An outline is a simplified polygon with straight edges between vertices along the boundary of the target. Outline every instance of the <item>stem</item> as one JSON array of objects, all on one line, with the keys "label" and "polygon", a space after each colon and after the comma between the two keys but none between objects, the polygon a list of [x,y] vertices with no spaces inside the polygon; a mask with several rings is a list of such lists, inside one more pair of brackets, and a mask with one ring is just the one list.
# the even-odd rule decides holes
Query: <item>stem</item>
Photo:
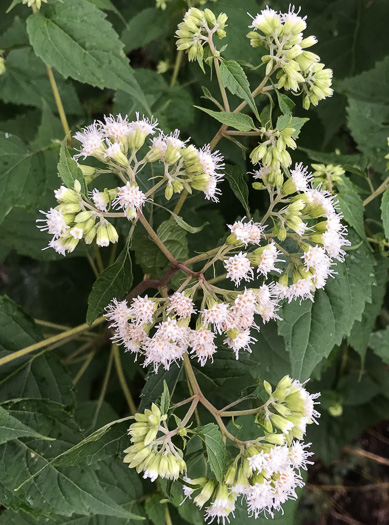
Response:
[{"label": "stem", "polygon": [[62,325],[56,324],[51,322],[38,319],[35,319],[35,323],[39,325],[58,330],[68,330],[69,328],[70,327]]},{"label": "stem", "polygon": [[104,265],[102,260],[101,255],[99,248],[95,242],[93,245],[96,262],[99,273],[102,273],[104,270]]},{"label": "stem", "polygon": [[160,187],[166,182],[166,178],[164,176],[160,181],[151,188],[145,195],[147,197],[148,197],[154,193]]},{"label": "stem", "polygon": [[74,385],[76,385],[86,371],[89,365],[92,361],[95,354],[95,352],[93,351],[88,354],[86,359],[73,380]]},{"label": "stem", "polygon": [[389,175],[380,186],[368,197],[363,201],[363,205],[365,206],[386,190],[389,186]]},{"label": "stem", "polygon": [[114,355],[114,345],[112,345],[111,350],[108,361],[106,372],[104,378],[102,387],[99,398],[97,404],[91,428],[95,428],[97,421],[98,416],[102,406],[106,393],[112,368],[112,366]]},{"label": "stem", "polygon": [[165,509],[165,517],[166,525],[173,525],[172,519],[171,518],[168,506],[168,504],[166,504]]},{"label": "stem", "polygon": [[174,86],[176,83],[183,56],[183,52],[182,50],[177,52],[174,68],[173,73],[171,80],[170,86]]},{"label": "stem", "polygon": [[36,350],[38,350],[54,343],[64,342],[66,340],[72,339],[79,334],[89,330],[103,323],[105,320],[104,316],[101,316],[94,321],[91,325],[85,323],[39,342],[12,353],[0,359],[0,366],[4,365],[14,360],[24,356]]},{"label": "stem", "polygon": [[213,249],[203,253],[184,261],[184,264],[187,266],[194,264],[194,263],[202,261],[211,257],[215,255],[220,250],[221,246],[220,246]]},{"label": "stem", "polygon": [[165,246],[142,213],[141,211],[138,211],[138,218],[154,242],[162,252],[172,265],[177,266],[178,262],[170,252]]},{"label": "stem", "polygon": [[176,204],[176,205],[173,211],[174,214],[178,215],[188,195],[189,194],[187,190],[184,190],[181,194],[179,199]]},{"label": "stem", "polygon": [[129,408],[130,414],[133,415],[136,413],[137,409],[136,405],[134,401],[130,390],[127,384],[122,365],[120,358],[119,347],[115,344],[113,344],[112,347],[115,363],[116,370],[118,375],[119,381],[125,397]]},{"label": "stem", "polygon": [[57,85],[52,69],[46,64],[46,68],[51,86],[56,104],[63,129],[65,133],[66,137],[68,137],[68,142],[72,142],[71,141],[70,133],[71,134],[67,119],[62,102]]},{"label": "stem", "polygon": [[195,411],[197,407],[199,400],[196,396],[192,401],[191,405],[188,410],[188,411],[185,416],[181,422],[180,427],[183,428],[184,428],[189,421],[191,417]]}]

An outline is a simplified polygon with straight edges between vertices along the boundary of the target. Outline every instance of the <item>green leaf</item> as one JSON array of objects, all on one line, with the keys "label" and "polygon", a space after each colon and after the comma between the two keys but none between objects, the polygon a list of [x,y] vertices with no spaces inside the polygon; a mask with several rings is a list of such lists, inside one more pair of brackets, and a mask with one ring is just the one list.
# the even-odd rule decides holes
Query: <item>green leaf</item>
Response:
[{"label": "green leaf", "polygon": [[0,445],[12,440],[20,438],[31,437],[39,439],[50,440],[51,438],[46,437],[32,429],[22,423],[16,418],[12,416],[9,412],[0,406]]},{"label": "green leaf", "polygon": [[369,342],[369,346],[374,352],[377,355],[387,364],[389,364],[389,326],[385,330],[381,330],[376,332],[374,332],[370,335]]},{"label": "green leaf", "polygon": [[248,131],[256,129],[253,120],[247,115],[239,113],[234,114],[236,113],[219,112],[211,110],[197,106],[194,107],[203,111],[211,116],[221,123],[234,128],[240,131]]},{"label": "green leaf", "polygon": [[44,159],[41,153],[34,154],[28,148],[18,137],[5,133],[0,132],[0,224],[14,206],[30,209],[38,204],[40,198],[45,184],[45,178]]},{"label": "green leaf", "polygon": [[244,178],[244,174],[242,171],[242,169],[236,166],[229,166],[226,171],[225,176],[231,188],[235,195],[241,203],[245,210],[249,219],[251,216],[248,199],[249,199],[249,191],[248,186]]},{"label": "green leaf", "polygon": [[58,166],[58,171],[60,176],[66,187],[74,189],[74,183],[77,179],[81,185],[81,192],[83,195],[87,195],[87,188],[85,180],[83,174],[81,170],[78,166],[76,161],[72,158],[64,142],[61,146],[59,161]]},{"label": "green leaf", "polygon": [[154,494],[146,499],[145,505],[145,509],[148,517],[154,525],[160,525],[165,522],[165,505],[161,501],[162,497],[158,494]]},{"label": "green leaf", "polygon": [[[48,443],[39,439],[25,440],[16,439],[1,446],[2,464],[5,483],[1,482],[2,501],[6,500],[8,508],[14,509],[22,506],[24,510],[39,516],[50,516],[54,514],[70,517],[75,514],[88,516],[98,514],[130,519],[142,519],[142,517],[135,515],[116,502],[109,494],[99,479],[100,470],[76,466],[68,467],[56,467],[50,462],[53,458],[80,439],[81,435],[69,412],[65,410],[63,406],[48,400],[28,400],[24,399],[7,403],[6,408],[22,422],[36,430],[50,435],[55,441]],[[31,474],[42,469],[46,464],[48,467],[24,485],[23,481],[30,478]]]},{"label": "green leaf", "polygon": [[[295,301],[282,307],[280,314],[282,320],[279,324],[278,331],[285,339],[286,347],[290,354],[292,376],[302,381],[308,379],[316,365],[324,358],[328,356],[335,345],[340,344],[343,338],[349,335],[355,320],[361,320],[366,302],[371,302],[374,260],[367,246],[362,245],[357,249],[348,253],[344,263],[338,263],[334,269],[337,274],[335,279],[329,279],[324,290],[315,291],[314,302],[307,300],[300,304]],[[358,237],[350,230],[349,235],[354,244],[358,244]]]},{"label": "green leaf", "polygon": [[231,93],[246,101],[249,106],[259,121],[259,114],[255,102],[253,98],[248,80],[242,67],[234,60],[225,60],[221,62],[220,69],[221,79],[223,86],[227,88]]},{"label": "green leaf", "polygon": [[388,278],[388,273],[389,263],[388,259],[381,256],[377,256],[377,261],[375,269],[375,282],[372,288],[372,299],[371,304],[367,303],[364,310],[361,321],[356,321],[353,326],[349,339],[348,339],[351,346],[361,355],[362,363],[364,363],[370,335],[375,325],[376,320],[381,310],[386,291],[386,285]]},{"label": "green leaf", "polygon": [[114,298],[121,300],[130,290],[133,282],[132,265],[130,254],[126,246],[118,257],[116,261],[102,272],[94,283],[93,287],[88,299],[88,308],[86,318],[87,323],[91,324],[109,303]]},{"label": "green leaf", "polygon": [[142,412],[147,408],[163,393],[165,382],[167,385],[170,392],[173,392],[180,377],[182,368],[173,365],[169,370],[167,370],[160,368],[157,373],[150,369],[146,376],[146,382],[141,394],[141,401],[138,408],[138,412]]},{"label": "green leaf", "polygon": [[305,123],[309,121],[309,118],[305,118],[293,117],[287,114],[281,116],[277,118],[276,128],[280,130],[287,128],[294,128],[295,132],[293,133],[292,137],[296,139],[298,138],[302,127]]},{"label": "green leaf", "polygon": [[166,381],[164,379],[163,384],[163,391],[161,397],[160,405],[161,413],[166,415],[168,411],[170,406],[170,394],[168,386]]},{"label": "green leaf", "polygon": [[381,206],[381,217],[385,234],[386,238],[389,239],[389,189],[386,189],[382,197]]},{"label": "green leaf", "polygon": [[277,97],[279,106],[281,111],[284,115],[291,115],[293,110],[295,106],[295,103],[288,97],[284,94],[276,90]]},{"label": "green leaf", "polygon": [[186,222],[179,216],[169,210],[168,210],[174,219],[178,226],[179,226],[184,230],[190,233],[194,234],[199,232],[202,231],[205,226],[209,225],[208,221],[204,222],[201,226],[195,227],[190,225]]},{"label": "green leaf", "polygon": [[122,33],[121,38],[125,45],[125,50],[127,53],[135,49],[145,46],[168,32],[171,23],[170,14],[166,12],[161,12],[161,10],[156,8],[146,8],[135,15],[129,22],[126,28]]},{"label": "green leaf", "polygon": [[342,175],[342,183],[339,182],[337,198],[339,202],[340,210],[346,222],[357,232],[361,239],[365,240],[366,236],[364,228],[364,208],[362,200],[357,191],[353,183],[346,177]]},{"label": "green leaf", "polygon": [[89,84],[101,88],[120,89],[128,93],[150,114],[150,109],[145,98],[123,53],[123,45],[109,22],[105,19],[106,15],[92,4],[85,1],[71,0],[64,2],[57,2],[48,6],[43,10],[30,16],[27,21],[27,29],[31,43],[37,56],[50,66],[56,68],[65,78],[71,77],[80,82]]},{"label": "green leaf", "polygon": [[[0,367],[0,400],[26,397],[49,398],[67,405],[73,405],[75,401],[73,390],[74,386],[72,380],[57,354],[45,352],[41,354],[27,355]],[[42,334],[30,316],[6,296],[0,296],[0,358],[42,340]]]},{"label": "green leaf", "polygon": [[[11,50],[7,55],[6,70],[4,74],[0,76],[0,97],[4,102],[38,107],[42,108],[44,104],[48,105],[52,111],[57,111],[57,107],[53,95],[48,78],[46,68],[40,59],[36,56],[31,48],[25,48]],[[82,111],[76,92],[72,84],[63,80],[58,74],[56,78],[58,88],[64,107],[65,113],[79,115]]]},{"label": "green leaf", "polygon": [[226,446],[222,438],[222,434],[217,424],[211,423],[207,424],[207,425],[197,428],[196,432],[205,443],[209,462],[209,465],[217,480],[221,483],[226,470],[227,454]]}]

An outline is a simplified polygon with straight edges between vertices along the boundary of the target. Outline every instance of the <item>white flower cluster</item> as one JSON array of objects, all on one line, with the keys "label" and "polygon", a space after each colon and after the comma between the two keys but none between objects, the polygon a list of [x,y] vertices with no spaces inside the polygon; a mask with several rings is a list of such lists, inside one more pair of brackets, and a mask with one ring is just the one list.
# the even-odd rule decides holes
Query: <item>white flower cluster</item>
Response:
[{"label": "white flower cluster", "polygon": [[[96,121],[75,134],[74,138],[80,142],[81,148],[75,159],[93,157],[105,164],[104,170],[78,163],[87,184],[91,184],[94,179],[108,171],[114,173],[123,181],[124,185],[100,191],[95,187],[85,195],[81,193],[81,186],[78,180],[72,189],[62,186],[54,192],[58,205],[47,212],[42,211],[46,218],[38,220],[40,229],[47,232],[53,236],[48,246],[63,255],[74,250],[81,239],[90,245],[95,239],[98,246],[103,247],[118,241],[118,234],[115,228],[105,217],[125,217],[130,220],[134,220],[142,209],[149,196],[140,189],[137,178],[148,163],[160,162],[165,165],[164,174],[161,181],[165,186],[165,196],[168,200],[176,193],[181,193],[185,188],[189,193],[194,189],[204,192],[205,198],[218,202],[218,196],[221,192],[218,186],[223,179],[224,160],[218,151],[211,153],[209,146],[197,149],[179,138],[179,129],[166,136],[162,131],[156,136],[158,122],[152,119],[141,118],[137,112],[135,121],[129,121],[127,116],[104,116],[104,122]],[[150,147],[141,160],[136,158],[136,154],[144,145],[148,136],[152,137]]]},{"label": "white flower cluster", "polygon": [[247,35],[253,47],[264,47],[269,50],[269,54],[262,57],[262,61],[267,64],[266,71],[267,76],[278,70],[277,76],[278,80],[277,87],[296,92],[302,92],[303,105],[307,110],[311,104],[317,105],[319,101],[331,96],[334,92],[331,88],[332,78],[332,71],[324,68],[324,64],[320,63],[320,57],[312,52],[307,50],[318,42],[315,36],[311,36],[304,38],[303,33],[307,26],[305,21],[306,17],[300,17],[294,6],[290,6],[289,11],[285,13],[277,12],[267,7],[255,16],[252,23],[249,27],[253,29]]},{"label": "white flower cluster", "polygon": [[[265,433],[266,443],[247,445],[247,449],[238,456],[230,465],[225,474],[223,482],[219,484],[214,480],[203,478],[191,479],[185,477],[184,495],[190,499],[198,489],[202,489],[193,499],[194,503],[201,508],[211,499],[211,504],[207,508],[205,514],[206,521],[211,523],[215,520],[224,523],[229,520],[229,516],[234,514],[236,500],[240,495],[246,502],[249,514],[256,518],[262,513],[273,517],[275,511],[282,511],[282,505],[289,499],[297,499],[296,489],[304,485],[301,475],[301,469],[307,470],[307,466],[314,463],[308,459],[314,454],[308,450],[310,445],[301,442],[306,430],[306,425],[314,422],[319,415],[314,406],[318,394],[309,394],[301,383],[286,376],[277,384],[274,393],[267,381],[264,386],[269,393],[269,401],[264,406],[264,411],[270,413],[270,408],[284,415],[275,414],[271,415],[281,433]],[[262,422],[261,427],[267,426]]]}]

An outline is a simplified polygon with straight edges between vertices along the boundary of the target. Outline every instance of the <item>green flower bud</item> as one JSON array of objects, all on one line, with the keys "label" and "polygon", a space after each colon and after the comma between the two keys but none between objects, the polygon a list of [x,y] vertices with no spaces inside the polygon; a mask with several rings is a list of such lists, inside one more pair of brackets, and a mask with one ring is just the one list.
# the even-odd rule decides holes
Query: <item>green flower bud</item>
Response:
[{"label": "green flower bud", "polygon": [[90,211],[84,211],[80,213],[78,213],[75,217],[74,222],[78,223],[87,221],[88,220],[92,217],[92,212]]},{"label": "green flower bud", "polygon": [[234,484],[237,471],[237,467],[235,464],[231,464],[228,468],[224,478],[224,483],[229,486],[235,485]]},{"label": "green flower bud", "polygon": [[276,427],[280,429],[283,434],[287,433],[291,430],[293,429],[294,425],[289,421],[285,418],[280,415],[274,414],[273,413],[270,417],[272,424]]},{"label": "green flower bud", "polygon": [[280,446],[284,445],[285,441],[285,437],[284,434],[266,433],[265,434],[266,441],[272,444],[276,445],[280,445]]},{"label": "green flower bud", "polygon": [[91,244],[96,236],[97,232],[97,231],[96,227],[92,227],[86,234],[84,240],[87,245]]},{"label": "green flower bud", "polygon": [[62,204],[56,208],[61,210],[63,214],[74,214],[78,213],[81,209],[80,205],[76,203],[71,203],[67,204]]},{"label": "green flower bud", "polygon": [[147,445],[151,444],[155,439],[158,433],[158,429],[157,427],[153,427],[149,429],[144,440],[144,444]]},{"label": "green flower bud", "polygon": [[265,380],[264,379],[263,385],[265,389],[265,390],[270,396],[272,393],[272,388],[270,384],[270,383]]},{"label": "green flower bud", "polygon": [[165,198],[168,200],[170,200],[173,195],[173,185],[170,183],[169,182],[166,186],[165,191]]},{"label": "green flower bud", "polygon": [[289,408],[288,408],[284,405],[277,403],[273,403],[272,406],[280,415],[286,418],[291,414],[291,412]]},{"label": "green flower bud", "polygon": [[106,224],[108,238],[110,243],[115,243],[117,242],[119,237],[117,231],[112,224],[108,223]]},{"label": "green flower bud", "polygon": [[176,180],[177,181],[174,181],[172,185],[175,194],[176,193],[181,193],[183,191],[184,187],[182,183],[180,181]]},{"label": "green flower bud", "polygon": [[96,168],[95,168],[91,166],[80,164],[78,164],[78,166],[81,170],[84,176],[87,177],[93,177],[93,176],[96,172]]},{"label": "green flower bud", "polygon": [[210,176],[204,173],[203,174],[194,176],[192,180],[190,182],[191,187],[194,189],[201,191],[206,191],[210,180]]},{"label": "green flower bud", "polygon": [[131,463],[130,464],[130,468],[132,468],[136,467],[142,463],[150,454],[152,452],[150,447],[146,446],[138,452],[137,452],[133,458]]},{"label": "green flower bud", "polygon": [[212,480],[208,480],[206,484],[204,486],[201,491],[194,499],[194,503],[200,508],[202,508],[205,503],[211,498],[215,488],[215,482]]}]

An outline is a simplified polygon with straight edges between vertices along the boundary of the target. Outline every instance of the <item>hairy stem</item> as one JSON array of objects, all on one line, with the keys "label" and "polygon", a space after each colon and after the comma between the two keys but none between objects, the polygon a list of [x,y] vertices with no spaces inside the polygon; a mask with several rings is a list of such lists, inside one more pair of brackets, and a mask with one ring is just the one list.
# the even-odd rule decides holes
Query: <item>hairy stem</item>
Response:
[{"label": "hairy stem", "polygon": [[389,175],[380,186],[368,197],[363,201],[363,205],[366,206],[373,200],[378,196],[386,191],[386,190],[389,186]]},{"label": "hairy stem", "polygon": [[67,119],[62,102],[58,88],[52,69],[46,64],[46,68],[51,86],[56,104],[61,122],[66,138],[67,136],[69,145],[72,141],[70,134],[71,134]]}]

